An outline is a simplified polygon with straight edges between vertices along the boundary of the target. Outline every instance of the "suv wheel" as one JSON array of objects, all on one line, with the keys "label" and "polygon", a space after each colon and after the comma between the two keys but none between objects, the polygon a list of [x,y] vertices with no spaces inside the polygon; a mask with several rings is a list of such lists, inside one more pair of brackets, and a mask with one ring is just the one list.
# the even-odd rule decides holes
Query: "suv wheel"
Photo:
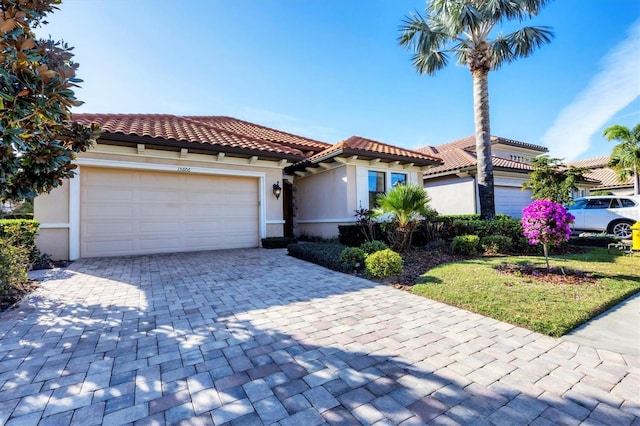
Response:
[{"label": "suv wheel", "polygon": [[608,230],[607,230],[609,234],[612,234],[619,238],[623,239],[627,239],[631,238],[632,234],[631,227],[634,223],[631,221],[625,221],[617,220],[619,221],[614,221],[609,224]]}]

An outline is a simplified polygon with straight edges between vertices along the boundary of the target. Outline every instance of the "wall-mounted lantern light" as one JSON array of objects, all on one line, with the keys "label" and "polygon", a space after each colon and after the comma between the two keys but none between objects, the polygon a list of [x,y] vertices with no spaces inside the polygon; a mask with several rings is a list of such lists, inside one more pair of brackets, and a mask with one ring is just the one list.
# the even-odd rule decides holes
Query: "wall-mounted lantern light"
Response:
[{"label": "wall-mounted lantern light", "polygon": [[279,184],[279,181],[278,181],[274,184],[273,185],[273,193],[277,200],[280,196],[282,192],[282,189]]}]

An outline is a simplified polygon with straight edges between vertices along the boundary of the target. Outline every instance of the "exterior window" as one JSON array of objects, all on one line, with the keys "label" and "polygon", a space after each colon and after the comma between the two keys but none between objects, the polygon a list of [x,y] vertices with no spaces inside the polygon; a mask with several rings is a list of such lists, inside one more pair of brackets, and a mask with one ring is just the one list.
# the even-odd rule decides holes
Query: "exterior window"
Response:
[{"label": "exterior window", "polygon": [[378,195],[385,193],[385,173],[383,172],[369,171],[368,174],[369,200],[369,208],[371,209],[377,207],[376,199]]},{"label": "exterior window", "polygon": [[396,173],[391,173],[391,186],[394,187],[399,184],[403,184],[407,182],[407,176],[406,174]]}]

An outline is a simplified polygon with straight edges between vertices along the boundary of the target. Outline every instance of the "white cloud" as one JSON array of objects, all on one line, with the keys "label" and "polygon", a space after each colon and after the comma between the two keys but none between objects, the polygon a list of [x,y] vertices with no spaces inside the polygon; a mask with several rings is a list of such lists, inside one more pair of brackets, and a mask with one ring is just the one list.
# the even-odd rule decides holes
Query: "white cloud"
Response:
[{"label": "white cloud", "polygon": [[640,20],[637,20],[630,28],[626,39],[609,52],[602,62],[601,70],[594,76],[587,86],[574,101],[562,110],[552,127],[548,129],[542,138],[542,143],[549,148],[551,156],[571,160],[590,148],[590,138],[600,131],[605,124],[619,111],[624,108],[640,96]]}]

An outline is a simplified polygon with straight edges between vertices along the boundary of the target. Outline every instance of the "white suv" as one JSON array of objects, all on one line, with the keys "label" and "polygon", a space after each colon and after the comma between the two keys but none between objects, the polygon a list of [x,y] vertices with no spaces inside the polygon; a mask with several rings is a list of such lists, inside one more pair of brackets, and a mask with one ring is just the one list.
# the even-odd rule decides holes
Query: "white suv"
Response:
[{"label": "white suv", "polygon": [[573,226],[574,230],[595,231],[606,232],[614,235],[620,238],[627,239],[632,238],[631,226],[636,222],[640,221],[640,196],[594,196],[575,199],[573,204],[568,207],[569,212],[576,217]]}]

